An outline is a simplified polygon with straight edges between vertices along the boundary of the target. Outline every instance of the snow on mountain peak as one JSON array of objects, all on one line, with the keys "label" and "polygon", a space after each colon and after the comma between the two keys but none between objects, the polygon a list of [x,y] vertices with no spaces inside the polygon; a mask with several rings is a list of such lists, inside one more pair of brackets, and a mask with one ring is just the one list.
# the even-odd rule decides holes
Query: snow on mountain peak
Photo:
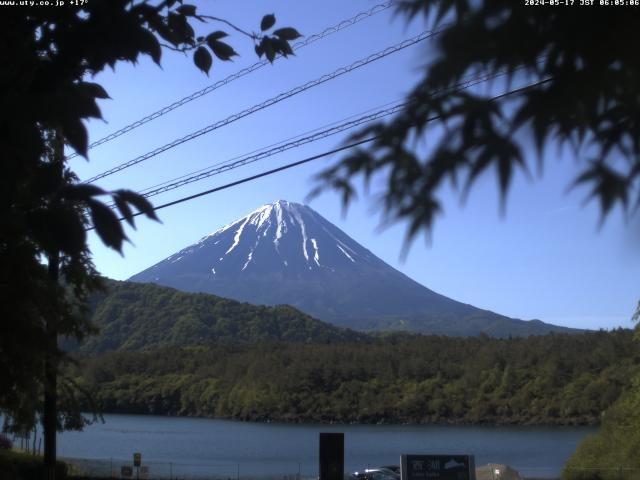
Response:
[{"label": "snow on mountain peak", "polygon": [[278,200],[272,203],[263,205],[245,216],[224,226],[204,237],[197,243],[166,259],[174,262],[183,261],[189,253],[199,250],[203,253],[212,250],[206,261],[209,273],[216,276],[231,268],[236,272],[255,272],[262,265],[277,263],[283,269],[289,273],[319,269],[326,269],[330,271],[363,261],[367,263],[375,257],[314,211],[310,207],[297,203],[284,200]]}]

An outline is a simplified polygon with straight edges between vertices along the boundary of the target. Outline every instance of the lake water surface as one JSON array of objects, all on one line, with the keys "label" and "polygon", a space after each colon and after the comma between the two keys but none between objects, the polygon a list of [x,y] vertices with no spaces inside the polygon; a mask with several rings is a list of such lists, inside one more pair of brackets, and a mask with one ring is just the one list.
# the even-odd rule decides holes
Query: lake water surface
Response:
[{"label": "lake water surface", "polygon": [[119,472],[121,465],[131,461],[133,452],[142,452],[143,464],[149,465],[151,472],[167,477],[171,474],[183,478],[201,477],[207,475],[226,478],[270,476],[279,477],[300,473],[304,476],[316,476],[318,471],[318,432],[345,432],[345,468],[346,472],[388,464],[397,464],[402,453],[449,453],[474,454],[477,466],[491,462],[508,464],[528,476],[553,477],[558,475],[565,461],[583,438],[597,430],[593,427],[502,427],[403,425],[308,425],[242,422],[206,419],[112,414],[105,416],[105,423],[91,425],[82,432],[66,432],[58,436],[58,453],[63,458],[98,459],[103,468]]}]

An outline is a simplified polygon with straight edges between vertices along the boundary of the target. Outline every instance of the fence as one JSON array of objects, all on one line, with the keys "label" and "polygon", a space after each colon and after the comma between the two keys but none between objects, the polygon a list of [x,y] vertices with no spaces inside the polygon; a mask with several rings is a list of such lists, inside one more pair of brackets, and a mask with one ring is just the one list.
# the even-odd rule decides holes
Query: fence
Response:
[{"label": "fence", "polygon": [[[72,475],[85,475],[99,478],[165,480],[317,480],[317,474],[301,472],[301,463],[290,465],[289,473],[270,471],[260,472],[254,467],[250,468],[241,464],[207,463],[148,462],[141,462],[148,469],[139,471],[132,469],[131,476],[122,476],[121,467],[125,466],[132,467],[131,459],[88,459],[62,458],[73,467]],[[565,470],[570,479],[585,479],[640,480],[640,468],[620,466],[610,467],[583,466]],[[519,473],[519,478],[523,480],[547,480],[560,478],[560,473],[556,468],[514,466],[514,470]],[[510,475],[493,475],[488,480],[518,480]],[[478,480],[485,477],[478,475]],[[284,470],[281,466],[277,470]]]},{"label": "fence", "polygon": [[311,480],[316,479],[317,475],[301,473],[300,463],[292,465],[288,469],[278,468],[279,472],[272,471],[258,472],[255,467],[249,468],[245,465],[244,470],[242,464],[220,463],[189,463],[142,461],[142,467],[139,471],[133,467],[130,476],[122,476],[128,474],[128,468],[122,469],[124,467],[132,467],[132,460],[115,458],[107,459],[94,459],[60,458],[72,466],[72,474],[80,476],[86,475],[101,478],[122,478],[158,480],[202,480],[206,479],[217,480],[264,480],[268,479],[279,480]]}]

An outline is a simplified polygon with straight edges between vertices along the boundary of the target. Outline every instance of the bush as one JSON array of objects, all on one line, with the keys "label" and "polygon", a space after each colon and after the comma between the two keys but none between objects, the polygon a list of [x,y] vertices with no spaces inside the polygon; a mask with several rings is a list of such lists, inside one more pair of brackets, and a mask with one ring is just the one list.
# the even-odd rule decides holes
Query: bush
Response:
[{"label": "bush", "polygon": [[[23,480],[42,480],[45,476],[44,466],[42,457],[35,456],[23,453],[15,452],[4,450],[0,450],[0,479]],[[56,479],[63,480],[67,479],[67,465],[59,461],[56,466]]]},{"label": "bush", "polygon": [[0,450],[10,450],[13,446],[12,442],[6,435],[0,434]]},{"label": "bush", "polygon": [[637,454],[640,449],[640,378],[636,378],[633,383],[632,388],[628,389],[604,415],[600,431],[596,434],[585,439],[566,463],[562,476],[563,480],[637,480],[640,476],[640,459]]}]

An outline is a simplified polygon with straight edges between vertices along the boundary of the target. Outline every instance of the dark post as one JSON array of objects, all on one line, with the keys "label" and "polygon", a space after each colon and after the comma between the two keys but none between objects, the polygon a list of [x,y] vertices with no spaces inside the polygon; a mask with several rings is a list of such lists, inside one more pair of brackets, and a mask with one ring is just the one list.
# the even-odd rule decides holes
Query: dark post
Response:
[{"label": "dark post", "polygon": [[[46,319],[47,350],[45,358],[44,372],[45,376],[44,389],[43,424],[45,480],[55,480],[55,474],[57,451],[56,447],[57,413],[57,372],[58,334],[58,323],[57,312],[53,311]],[[58,284],[59,277],[60,252],[56,250],[48,254],[48,272],[51,283]],[[53,138],[54,148],[52,161],[60,164],[64,163],[63,139],[60,132],[56,131]]]},{"label": "dark post", "polygon": [[343,480],[344,476],[344,433],[320,433],[319,464],[319,476],[320,480]]},{"label": "dark post", "polygon": [[[46,330],[48,342],[45,364],[44,404],[43,415],[44,453],[44,460],[46,475],[46,480],[55,480],[56,452],[57,382],[57,364],[56,360],[57,342],[57,319],[54,312],[52,316],[48,316],[46,320]],[[51,281],[57,283],[59,275],[59,254],[56,252],[49,256],[49,261],[48,270]]]}]

